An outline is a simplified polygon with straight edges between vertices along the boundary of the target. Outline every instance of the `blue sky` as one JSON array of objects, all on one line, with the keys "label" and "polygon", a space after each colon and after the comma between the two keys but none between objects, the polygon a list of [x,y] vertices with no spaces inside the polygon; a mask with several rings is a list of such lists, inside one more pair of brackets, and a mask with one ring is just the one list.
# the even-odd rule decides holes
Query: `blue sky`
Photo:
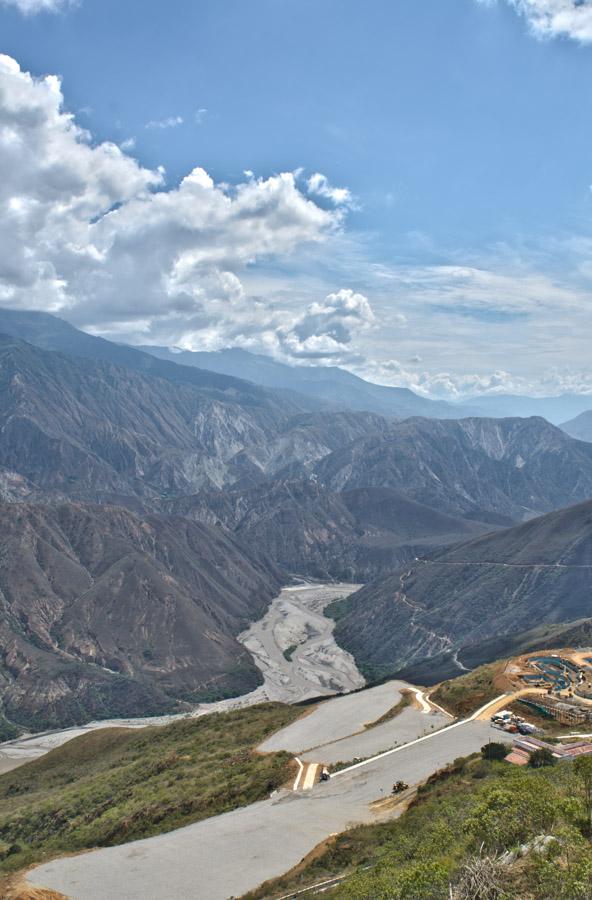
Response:
[{"label": "blue sky", "polygon": [[[49,308],[94,331],[133,340],[174,343],[201,349],[237,343],[300,364],[337,362],[376,380],[405,384],[432,395],[458,396],[482,389],[553,393],[563,390],[592,391],[592,374],[588,367],[592,279],[592,8],[566,0],[367,0],[214,0],[155,2],[88,0],[53,11],[34,8],[61,4],[53,0],[0,0],[0,49],[34,77],[59,75],[65,110],[91,135],[90,148],[114,142],[146,170],[166,169],[159,182],[138,187],[175,198],[175,188],[196,166],[205,169],[216,185],[220,210],[236,200],[233,185],[250,183],[249,236],[236,251],[232,219],[217,236],[230,250],[205,258],[214,238],[202,221],[178,245],[178,219],[157,240],[172,244],[149,279],[162,278],[162,291],[142,304],[141,289],[129,304],[130,282],[120,257],[107,258],[122,237],[111,222],[91,244],[111,282],[114,301],[59,248],[51,255],[52,286],[7,274],[0,302]],[[77,240],[85,243],[98,215],[113,207],[134,235],[134,250],[141,261],[143,220],[133,217],[134,196],[117,181],[117,190],[98,201],[83,237],[76,218]],[[283,185],[281,226],[269,181],[281,173],[295,173],[293,187]],[[43,234],[25,230],[47,272]],[[257,229],[265,221],[270,228],[257,247]],[[191,201],[209,210],[209,199],[199,196]],[[71,249],[72,221],[63,223]],[[247,213],[235,208],[241,224]],[[252,203],[262,204],[254,218]]]}]

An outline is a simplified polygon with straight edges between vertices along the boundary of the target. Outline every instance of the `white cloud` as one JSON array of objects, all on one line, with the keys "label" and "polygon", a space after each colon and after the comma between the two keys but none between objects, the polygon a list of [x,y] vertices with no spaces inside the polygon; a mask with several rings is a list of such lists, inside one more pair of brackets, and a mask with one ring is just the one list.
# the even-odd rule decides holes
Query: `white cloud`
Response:
[{"label": "white cloud", "polygon": [[136,142],[135,137],[129,137],[121,142],[119,146],[121,150],[126,151],[130,150],[135,148]]},{"label": "white cloud", "polygon": [[[378,366],[359,367],[355,370],[361,375],[376,383],[407,388],[422,396],[453,401],[465,400],[476,395],[514,394],[541,397],[557,396],[566,393],[577,393],[592,394],[592,375],[563,368],[552,368],[541,377],[527,377],[499,369],[492,372],[478,373],[460,373],[448,371],[426,371],[408,370],[399,360],[387,360]],[[420,361],[418,357],[411,362]]]},{"label": "white cloud", "polygon": [[0,0],[0,4],[18,9],[23,15],[34,15],[43,12],[55,13],[65,9],[70,6],[75,5],[76,0]]},{"label": "white cloud", "polygon": [[429,266],[402,266],[397,268],[377,267],[376,274],[384,281],[389,283],[400,293],[415,303],[442,309],[448,309],[467,316],[512,317],[527,316],[545,309],[580,309],[589,307],[589,292],[565,285],[549,276],[541,273],[521,270],[500,271],[469,265],[433,265]]},{"label": "white cloud", "polygon": [[343,358],[351,354],[350,344],[356,334],[373,326],[376,320],[368,298],[347,288],[328,295],[323,301],[310,304],[303,315],[296,320],[289,329],[280,329],[278,333],[281,349],[290,356],[313,359]]},{"label": "white cloud", "polygon": [[[583,43],[592,42],[592,5],[590,0],[505,0],[525,18],[533,34],[540,38],[567,37]],[[477,0],[486,5],[491,5],[492,0]]]},{"label": "white cloud", "polygon": [[194,116],[196,124],[201,125],[204,121],[208,113],[208,108],[201,108],[196,111]]},{"label": "white cloud", "polygon": [[333,187],[329,182],[325,175],[318,173],[314,173],[307,181],[307,189],[309,194],[315,195],[329,200],[337,206],[343,205],[351,207],[354,203],[354,198],[349,189]]},{"label": "white cloud", "polygon": [[52,75],[36,80],[7,55],[0,58],[0,249],[0,305],[61,311],[75,324],[130,340],[142,339],[189,345],[223,345],[234,337],[247,342],[255,329],[278,328],[283,315],[269,309],[265,300],[249,298],[240,279],[255,262],[289,258],[297,249],[324,241],[338,231],[344,214],[339,210],[324,210],[299,190],[293,172],[260,179],[252,177],[238,186],[216,185],[203,169],[196,168],[171,190],[164,189],[163,171],[146,169],[111,142],[95,143],[64,109],[60,81]]},{"label": "white cloud", "polygon": [[162,129],[160,130],[175,128],[185,123],[183,117],[179,116],[171,116],[160,120],[152,120],[145,124],[145,129]]}]

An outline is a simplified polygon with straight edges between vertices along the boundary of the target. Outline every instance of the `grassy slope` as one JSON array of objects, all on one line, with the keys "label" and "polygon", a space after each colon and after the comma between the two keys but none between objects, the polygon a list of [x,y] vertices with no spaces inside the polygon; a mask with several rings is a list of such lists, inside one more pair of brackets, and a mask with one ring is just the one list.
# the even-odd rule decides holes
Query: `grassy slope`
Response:
[{"label": "grassy slope", "polygon": [[481,666],[466,674],[452,680],[445,681],[429,695],[434,701],[456,716],[461,717],[473,712],[489,701],[494,699],[505,691],[502,674],[506,664],[506,660]]},{"label": "grassy slope", "polygon": [[118,844],[166,831],[264,798],[289,778],[290,754],[258,754],[253,750],[263,738],[301,716],[302,710],[278,704],[264,704],[248,709],[179,721],[165,727],[138,729],[108,728],[81,736],[33,762],[0,777],[0,871],[9,872],[51,856],[92,847]]},{"label": "grassy slope", "polygon": [[[481,856],[495,856],[542,833],[559,835],[564,844],[555,846],[559,856],[550,860],[531,854],[513,866],[498,867],[495,877],[503,894],[492,894],[524,900],[572,900],[589,898],[592,885],[592,846],[580,834],[582,808],[569,766],[540,770],[525,770],[502,763],[488,763],[477,758],[457,762],[421,788],[416,801],[399,819],[383,824],[355,827],[329,842],[294,871],[248,895],[248,900],[273,899],[309,885],[346,874],[347,878],[330,896],[352,900],[426,900],[447,900],[451,883],[457,886],[466,871],[466,863]],[[463,900],[476,895],[470,890],[452,895]]]}]

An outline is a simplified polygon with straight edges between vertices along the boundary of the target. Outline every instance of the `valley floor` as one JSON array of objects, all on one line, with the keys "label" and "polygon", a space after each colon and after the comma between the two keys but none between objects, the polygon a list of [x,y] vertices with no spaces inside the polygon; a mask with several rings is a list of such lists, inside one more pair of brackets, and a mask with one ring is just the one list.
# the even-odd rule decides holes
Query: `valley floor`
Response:
[{"label": "valley floor", "polygon": [[[284,588],[261,620],[253,624],[238,638],[252,654],[264,677],[264,683],[248,694],[218,702],[198,705],[191,715],[195,716],[241,708],[269,700],[292,703],[312,697],[355,690],[365,683],[351,656],[337,645],[333,637],[334,622],[323,615],[323,611],[330,602],[348,596],[360,586],[342,583],[328,584],[304,583],[297,586]],[[0,745],[0,775],[41,756],[72,739],[91,730],[108,727],[128,727],[139,728],[151,725],[166,725],[189,714],[96,721],[80,726],[24,737]]]}]

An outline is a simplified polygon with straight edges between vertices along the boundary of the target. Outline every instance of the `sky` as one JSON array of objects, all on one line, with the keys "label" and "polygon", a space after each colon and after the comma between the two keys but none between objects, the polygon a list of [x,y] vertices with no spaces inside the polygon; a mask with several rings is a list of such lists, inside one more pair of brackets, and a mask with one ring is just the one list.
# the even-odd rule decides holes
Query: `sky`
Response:
[{"label": "sky", "polygon": [[0,305],[53,312],[82,328],[115,340],[210,350],[236,345],[297,365],[340,365],[379,383],[407,386],[425,395],[455,399],[489,391],[549,395],[565,392],[592,393],[590,354],[592,312],[592,3],[587,0],[286,0],[125,0],[0,0]]}]

